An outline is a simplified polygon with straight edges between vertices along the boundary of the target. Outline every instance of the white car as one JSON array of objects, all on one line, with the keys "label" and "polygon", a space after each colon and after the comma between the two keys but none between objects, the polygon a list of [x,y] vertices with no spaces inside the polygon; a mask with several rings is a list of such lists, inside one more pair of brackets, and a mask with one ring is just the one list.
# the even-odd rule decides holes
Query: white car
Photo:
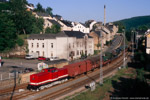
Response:
[{"label": "white car", "polygon": [[56,57],[50,57],[50,61],[58,60],[60,58]]}]

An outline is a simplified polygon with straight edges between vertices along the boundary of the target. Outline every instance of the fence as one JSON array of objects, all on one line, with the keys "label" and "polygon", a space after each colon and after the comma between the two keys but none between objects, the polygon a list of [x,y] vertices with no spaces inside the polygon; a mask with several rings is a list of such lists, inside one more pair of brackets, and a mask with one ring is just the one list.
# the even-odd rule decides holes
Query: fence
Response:
[{"label": "fence", "polygon": [[19,73],[17,71],[15,75],[15,73],[12,73],[0,74],[0,81],[9,80],[9,79],[18,78],[19,77]]}]

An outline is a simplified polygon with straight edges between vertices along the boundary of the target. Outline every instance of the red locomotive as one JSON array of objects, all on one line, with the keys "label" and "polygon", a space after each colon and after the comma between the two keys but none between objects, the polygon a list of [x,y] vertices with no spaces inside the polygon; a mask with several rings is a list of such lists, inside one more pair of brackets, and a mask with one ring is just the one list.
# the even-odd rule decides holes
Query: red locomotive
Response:
[{"label": "red locomotive", "polygon": [[[31,90],[30,89],[39,91],[40,90],[45,88],[46,87],[51,87],[53,85],[58,84],[62,82],[67,81],[68,76],[68,72],[66,68],[61,68],[57,69],[57,68],[52,67],[50,68],[44,69],[39,73],[30,75],[30,82],[27,88],[27,89]],[[54,82],[57,81],[59,82]]]},{"label": "red locomotive", "polygon": [[[86,73],[89,71],[94,70],[94,69],[99,67],[100,63],[100,57],[99,56],[93,57],[89,59],[82,61],[67,65],[62,68],[58,68],[60,69],[53,67],[45,69],[43,69],[40,73],[34,74],[30,76],[30,82],[27,88],[27,89],[32,90],[36,90],[38,91],[45,88],[50,87],[54,85],[62,83],[66,81],[71,77],[72,78],[77,76],[78,75]],[[102,61],[103,65],[107,64],[112,60],[108,59],[104,61]],[[116,60],[117,57],[119,56],[115,57]],[[115,59],[111,58],[112,59],[114,60]]]}]

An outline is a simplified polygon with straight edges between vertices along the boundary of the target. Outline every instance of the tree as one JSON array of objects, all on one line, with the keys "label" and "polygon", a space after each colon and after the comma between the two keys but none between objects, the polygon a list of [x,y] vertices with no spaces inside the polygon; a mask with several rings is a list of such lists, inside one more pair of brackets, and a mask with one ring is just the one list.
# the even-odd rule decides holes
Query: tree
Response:
[{"label": "tree", "polygon": [[45,10],[39,2],[36,6],[36,7],[35,11],[38,12],[45,12]]},{"label": "tree", "polygon": [[35,34],[40,34],[38,33],[43,32],[43,28],[44,20],[41,18],[33,18],[32,22],[33,21],[34,22],[32,26],[32,32],[30,33]]},{"label": "tree", "polygon": [[46,34],[51,33],[55,34],[61,31],[61,27],[57,25],[55,25],[55,24],[50,27],[52,28],[47,27],[45,30],[45,32]]},{"label": "tree", "polygon": [[51,17],[53,15],[52,10],[54,10],[50,7],[47,7],[46,9],[46,13],[50,15]]},{"label": "tree", "polygon": [[51,31],[51,32],[56,34],[57,33],[61,31],[61,30],[60,26],[54,24],[53,26],[52,24]]},{"label": "tree", "polygon": [[[17,32],[17,34],[28,34],[35,33],[39,33],[43,31],[43,28],[44,20],[40,18],[34,18],[36,17],[32,15],[32,12],[28,11],[27,12],[26,5],[27,4],[26,0],[12,0],[10,1],[11,9],[11,10],[13,14],[12,19],[13,19],[16,26]],[[42,9],[41,8],[39,3],[38,9]]]},{"label": "tree", "polygon": [[16,41],[15,41],[17,38],[15,25],[12,19],[11,20],[11,15],[10,15],[6,13],[0,13],[0,49],[1,53],[3,51],[9,50],[15,46]]},{"label": "tree", "polygon": [[10,0],[11,10],[13,16],[12,17],[16,26],[17,32],[19,34],[24,34],[22,33],[27,34],[29,34],[31,32],[32,28],[33,27],[31,27],[33,23],[32,18],[32,13],[26,10],[26,4],[27,4],[26,0]]},{"label": "tree", "polygon": [[48,26],[45,30],[46,35],[47,34],[51,33],[51,28],[49,27]]}]

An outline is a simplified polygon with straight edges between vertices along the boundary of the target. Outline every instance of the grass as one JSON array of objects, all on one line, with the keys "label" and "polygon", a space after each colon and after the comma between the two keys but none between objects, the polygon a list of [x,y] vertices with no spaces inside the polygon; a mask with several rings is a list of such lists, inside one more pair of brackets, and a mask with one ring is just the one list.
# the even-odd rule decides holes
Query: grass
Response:
[{"label": "grass", "polygon": [[22,34],[23,35],[18,35],[19,38],[23,39],[27,39],[28,35]]},{"label": "grass", "polygon": [[73,95],[76,97],[74,97],[70,99],[70,97],[66,97],[64,100],[68,99],[71,100],[101,100],[106,96],[106,92],[108,92],[112,86],[112,80],[118,81],[120,79],[118,78],[124,75],[127,75],[132,77],[134,75],[130,74],[125,74],[124,72],[128,69],[125,68],[120,70],[115,74],[117,75],[110,77],[104,79],[104,83],[101,87],[98,83],[96,86],[96,88],[92,93],[89,89],[87,92],[83,92],[76,96],[75,95],[77,94]]}]

